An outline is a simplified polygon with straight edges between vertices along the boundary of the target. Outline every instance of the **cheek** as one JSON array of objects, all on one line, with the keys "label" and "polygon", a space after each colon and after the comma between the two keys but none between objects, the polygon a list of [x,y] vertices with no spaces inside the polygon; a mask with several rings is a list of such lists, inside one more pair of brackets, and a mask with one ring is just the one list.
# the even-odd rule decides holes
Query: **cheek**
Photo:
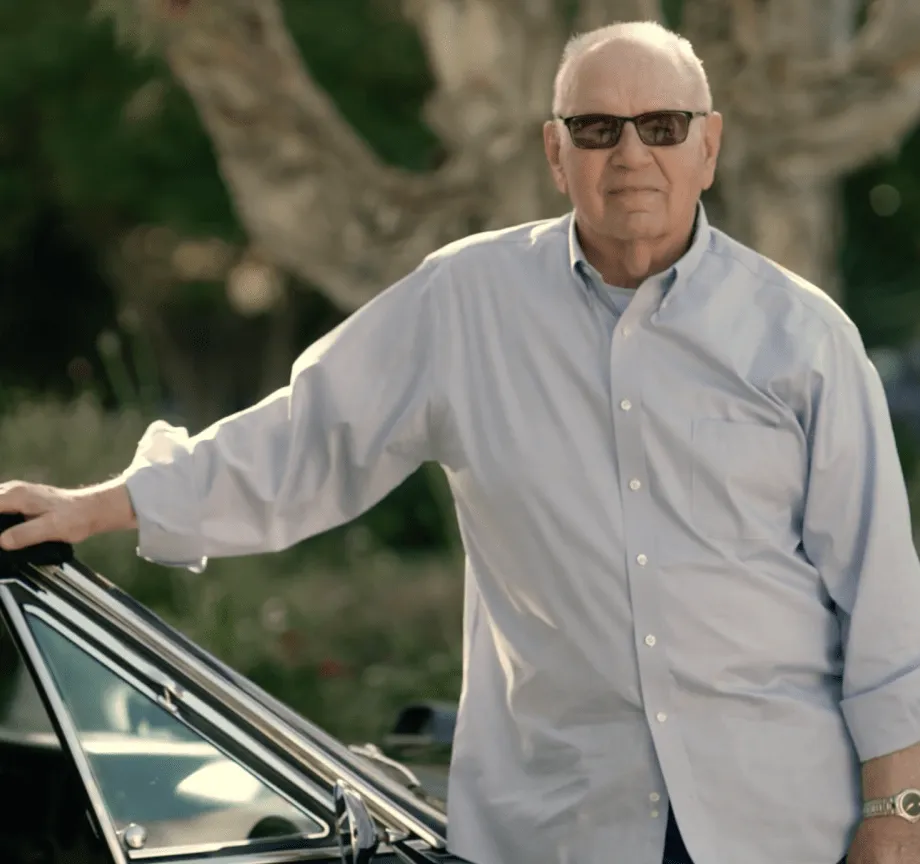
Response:
[{"label": "cheek", "polygon": [[661,153],[659,161],[660,170],[667,182],[672,203],[680,204],[688,200],[696,200],[704,185],[706,170],[705,166],[699,159],[676,152]]},{"label": "cheek", "polygon": [[562,159],[562,166],[571,194],[578,197],[586,198],[592,195],[598,196],[602,178],[605,172],[606,157],[603,151],[583,151],[578,153],[568,153]]}]

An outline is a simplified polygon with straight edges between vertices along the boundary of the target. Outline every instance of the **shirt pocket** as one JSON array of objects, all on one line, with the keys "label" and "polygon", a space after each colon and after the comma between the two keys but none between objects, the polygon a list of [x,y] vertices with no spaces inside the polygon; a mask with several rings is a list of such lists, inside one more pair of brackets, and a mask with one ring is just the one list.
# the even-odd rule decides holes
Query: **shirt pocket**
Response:
[{"label": "shirt pocket", "polygon": [[697,529],[708,538],[723,540],[760,540],[780,537],[788,533],[803,500],[805,475],[804,443],[791,431],[754,422],[742,422],[700,417],[692,422],[692,519]]}]

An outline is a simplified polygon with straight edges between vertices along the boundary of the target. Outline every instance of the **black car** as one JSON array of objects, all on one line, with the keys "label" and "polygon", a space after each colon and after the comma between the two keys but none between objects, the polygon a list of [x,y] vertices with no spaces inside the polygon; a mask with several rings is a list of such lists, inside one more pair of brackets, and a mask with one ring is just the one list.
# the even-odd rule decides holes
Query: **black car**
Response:
[{"label": "black car", "polygon": [[0,862],[14,864],[124,864],[134,861],[246,864],[287,864],[291,862],[457,862],[445,849],[446,819],[442,800],[425,792],[412,776],[373,747],[350,748],[319,729],[190,641],[118,588],[77,561],[68,545],[53,544],[14,554],[0,552],[0,781],[5,798],[0,808]]}]

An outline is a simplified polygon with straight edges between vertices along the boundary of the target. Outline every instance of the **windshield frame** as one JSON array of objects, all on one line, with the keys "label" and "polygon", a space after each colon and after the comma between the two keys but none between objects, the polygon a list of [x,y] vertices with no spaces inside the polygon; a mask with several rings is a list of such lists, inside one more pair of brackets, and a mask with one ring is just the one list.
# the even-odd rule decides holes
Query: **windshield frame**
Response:
[{"label": "windshield frame", "polygon": [[144,697],[166,707],[170,700],[170,681],[161,671],[146,661],[121,640],[111,637],[73,608],[64,616],[49,606],[50,594],[35,592],[31,586],[6,582],[0,585],[0,602],[11,633],[19,644],[27,669],[45,702],[58,739],[56,744],[77,770],[104,840],[117,863],[141,860],[173,860],[179,857],[210,855],[219,851],[232,859],[283,852],[314,853],[320,857],[336,857],[333,811],[326,806],[325,791],[293,766],[274,756],[244,731],[217,718],[216,725],[205,706],[190,693],[182,702],[182,709],[170,713],[198,739],[254,775],[258,781],[293,806],[321,830],[284,837],[239,841],[230,838],[126,850],[105,793],[99,784],[85,740],[33,626],[30,619],[40,622]]},{"label": "windshield frame", "polygon": [[328,810],[332,810],[332,788],[336,782],[345,782],[361,795],[372,814],[389,830],[413,836],[437,851],[446,848],[447,821],[445,812],[417,796],[380,767],[351,752],[348,747],[197,645],[142,604],[107,579],[76,561],[60,565],[46,566],[22,565],[17,579],[35,585],[42,593],[42,603],[66,617],[72,607],[149,661],[245,731],[265,740],[328,790]]}]

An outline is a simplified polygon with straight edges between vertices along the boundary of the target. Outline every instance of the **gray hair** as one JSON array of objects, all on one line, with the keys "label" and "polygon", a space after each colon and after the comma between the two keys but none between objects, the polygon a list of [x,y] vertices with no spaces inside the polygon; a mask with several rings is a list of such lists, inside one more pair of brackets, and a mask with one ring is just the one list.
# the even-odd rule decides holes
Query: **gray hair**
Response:
[{"label": "gray hair", "polygon": [[696,54],[690,41],[655,21],[631,21],[611,24],[571,37],[565,45],[555,79],[552,110],[555,117],[561,113],[561,102],[573,63],[595,48],[613,41],[621,40],[663,48],[674,56],[679,66],[683,67],[688,79],[695,80],[704,95],[705,103],[699,109],[712,111],[712,95],[708,79],[701,60]]}]

